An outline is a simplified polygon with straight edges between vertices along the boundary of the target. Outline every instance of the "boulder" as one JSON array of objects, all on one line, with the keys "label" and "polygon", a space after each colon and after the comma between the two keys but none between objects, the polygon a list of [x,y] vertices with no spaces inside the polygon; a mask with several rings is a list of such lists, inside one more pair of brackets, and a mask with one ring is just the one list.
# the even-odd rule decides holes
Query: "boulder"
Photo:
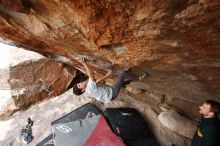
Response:
[{"label": "boulder", "polygon": [[161,112],[158,117],[158,118],[162,125],[169,129],[170,130],[179,134],[186,137],[191,138],[192,138],[194,133],[196,129],[196,125],[192,121],[176,112],[172,110],[168,110],[168,111]]},{"label": "boulder", "polygon": [[128,86],[127,85],[126,90],[134,94],[140,94],[144,91],[142,90],[141,89],[130,86]]},{"label": "boulder", "polygon": [[[33,61],[26,61],[10,68],[10,77],[8,80],[10,87],[7,91],[8,101],[4,101],[5,105],[1,111],[0,117],[7,116],[16,111],[21,109],[25,109],[31,105],[35,103],[51,97],[57,96],[65,92],[68,88],[75,75],[76,70],[73,68],[63,64],[56,61],[51,60],[43,58],[43,59]],[[6,95],[3,96],[6,97]]]}]

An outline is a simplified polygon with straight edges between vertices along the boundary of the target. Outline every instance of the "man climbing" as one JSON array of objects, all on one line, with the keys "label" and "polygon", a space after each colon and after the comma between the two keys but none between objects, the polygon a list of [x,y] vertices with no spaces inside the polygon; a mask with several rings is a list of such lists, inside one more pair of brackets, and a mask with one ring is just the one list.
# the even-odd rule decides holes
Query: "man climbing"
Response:
[{"label": "man climbing", "polygon": [[211,100],[207,100],[199,107],[199,111],[202,116],[198,124],[198,128],[195,133],[192,140],[191,146],[219,146],[220,144],[220,123],[218,117],[218,116],[220,112],[220,105],[218,102]]},{"label": "man climbing", "polygon": [[132,81],[136,81],[141,80],[147,75],[149,75],[146,72],[141,76],[140,77],[134,74],[126,72],[121,72],[119,76],[115,82],[112,87],[107,86],[102,84],[97,84],[99,83],[108,77],[112,74],[112,71],[108,71],[105,76],[104,76],[101,78],[96,80],[94,76],[93,70],[87,65],[86,61],[82,58],[79,61],[84,67],[86,71],[86,72],[89,77],[88,81],[81,82],[74,85],[73,88],[73,93],[76,95],[80,95],[85,92],[86,92],[89,97],[92,97],[99,101],[106,103],[110,102],[110,101],[115,99],[118,95],[121,88],[125,80]]}]

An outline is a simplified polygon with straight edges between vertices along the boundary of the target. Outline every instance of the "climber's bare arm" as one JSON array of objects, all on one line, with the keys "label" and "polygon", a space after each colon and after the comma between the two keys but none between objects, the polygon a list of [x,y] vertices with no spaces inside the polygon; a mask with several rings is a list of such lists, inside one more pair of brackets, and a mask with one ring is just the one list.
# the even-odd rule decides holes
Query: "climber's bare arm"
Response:
[{"label": "climber's bare arm", "polygon": [[85,69],[87,74],[92,81],[95,81],[93,70],[88,66],[84,58],[82,58],[78,61],[81,63]]},{"label": "climber's bare arm", "polygon": [[103,76],[103,77],[96,80],[96,83],[98,83],[104,80],[112,74],[112,71],[110,70],[109,69],[105,76]]}]

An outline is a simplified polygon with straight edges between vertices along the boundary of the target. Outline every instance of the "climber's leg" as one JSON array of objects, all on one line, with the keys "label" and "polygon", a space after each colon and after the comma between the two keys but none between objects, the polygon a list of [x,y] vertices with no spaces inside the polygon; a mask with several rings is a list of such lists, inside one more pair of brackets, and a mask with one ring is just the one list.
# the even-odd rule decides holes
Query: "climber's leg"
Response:
[{"label": "climber's leg", "polygon": [[112,87],[113,91],[113,96],[111,100],[114,100],[118,95],[122,85],[123,84],[125,79],[127,80],[134,81],[138,81],[139,79],[140,78],[136,75],[132,73],[122,72],[119,76],[115,82]]}]

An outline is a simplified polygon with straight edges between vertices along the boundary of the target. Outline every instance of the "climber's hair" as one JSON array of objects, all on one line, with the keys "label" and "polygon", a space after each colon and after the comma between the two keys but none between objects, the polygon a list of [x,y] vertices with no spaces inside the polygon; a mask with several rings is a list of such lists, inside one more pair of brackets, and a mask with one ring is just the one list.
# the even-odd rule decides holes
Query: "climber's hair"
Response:
[{"label": "climber's hair", "polygon": [[77,83],[73,85],[73,94],[77,95],[78,96],[84,93],[86,91],[82,91],[82,89],[79,89],[77,86],[78,83]]},{"label": "climber's hair", "polygon": [[213,115],[218,117],[220,113],[220,103],[216,101],[212,100],[207,100],[203,102],[209,105],[210,105],[210,111],[214,113],[215,114]]}]

